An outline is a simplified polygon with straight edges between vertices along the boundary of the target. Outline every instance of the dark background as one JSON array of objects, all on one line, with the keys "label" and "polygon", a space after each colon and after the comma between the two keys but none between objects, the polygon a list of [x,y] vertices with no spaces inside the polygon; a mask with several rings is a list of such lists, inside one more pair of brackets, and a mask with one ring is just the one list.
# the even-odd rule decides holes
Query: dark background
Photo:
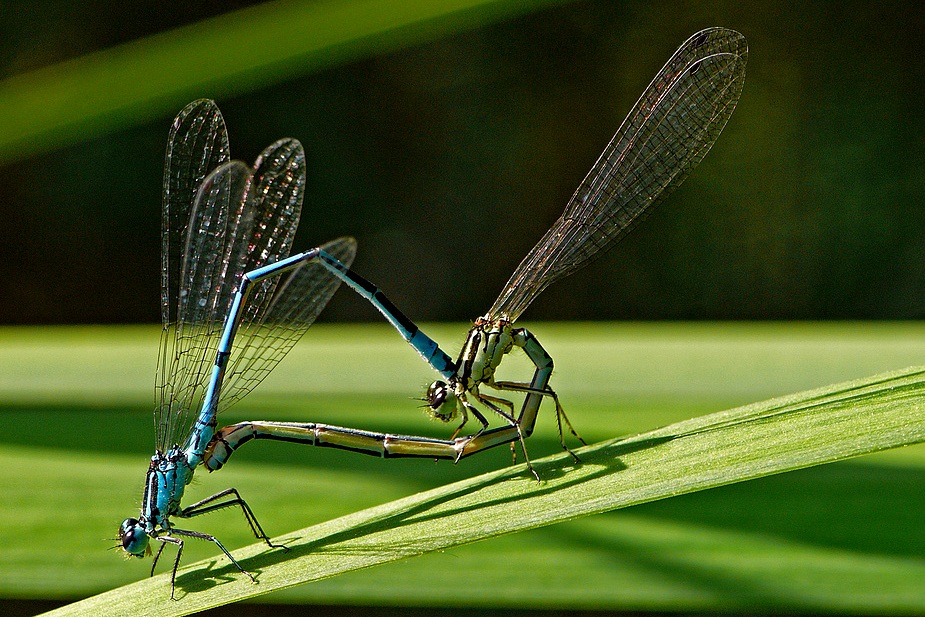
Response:
[{"label": "dark background", "polygon": [[[721,25],[743,31],[751,47],[745,89],[735,114],[707,158],[678,191],[632,235],[595,264],[547,290],[524,319],[902,319],[925,316],[925,213],[923,209],[923,9],[915,2],[600,2],[569,3],[431,42],[324,70],[219,102],[229,128],[233,155],[251,162],[265,145],[284,135],[299,138],[308,152],[309,187],[296,248],[308,248],[339,235],[354,235],[360,243],[355,269],[380,285],[413,320],[469,320],[486,311],[517,264],[556,217],[650,79],[683,41],[702,27]],[[158,318],[160,186],[170,113],[153,121],[0,167],[0,219],[6,223],[0,249],[4,273],[0,294],[0,324],[156,322]],[[0,79],[245,6],[246,2],[155,3],[5,1],[0,11]],[[341,291],[322,320],[376,320],[374,310]]]}]

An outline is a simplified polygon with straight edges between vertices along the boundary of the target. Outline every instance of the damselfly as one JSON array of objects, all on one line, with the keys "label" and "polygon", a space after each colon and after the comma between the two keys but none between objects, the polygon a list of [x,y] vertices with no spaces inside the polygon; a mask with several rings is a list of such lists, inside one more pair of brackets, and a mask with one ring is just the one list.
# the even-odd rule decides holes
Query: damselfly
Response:
[{"label": "damselfly", "polygon": [[[541,401],[547,397],[555,401],[561,444],[563,420],[572,429],[550,385],[553,361],[531,333],[512,324],[546,286],[581,267],[624,235],[658,202],[679,185],[710,148],[733,111],[742,88],[747,51],[744,37],[733,31],[713,27],[696,34],[681,46],[651,83],[568,204],[565,212],[516,270],[492,308],[474,324],[458,357],[455,361],[392,304],[378,288],[350,270],[356,243],[347,237],[287,258],[300,213],[305,173],[302,147],[292,139],[278,141],[263,151],[253,169],[230,158],[227,135],[220,113],[211,101],[194,101],[179,114],[170,132],[165,168],[162,258],[162,338],[157,381],[156,450],[148,469],[140,517],[123,520],[119,531],[122,549],[138,558],[150,554],[150,539],[161,542],[151,570],[168,542],[178,547],[172,573],[171,598],[185,537],[213,541],[237,568],[252,578],[213,535],[173,527],[170,517],[189,518],[231,506],[239,506],[256,537],[275,547],[237,491],[231,488],[182,508],[183,491],[200,463],[211,471],[219,469],[238,446],[252,439],[271,439],[339,448],[386,457],[409,456],[458,460],[492,446],[525,440],[532,432]],[[314,321],[342,281],[369,300],[442,377],[427,389],[428,411],[443,421],[462,418],[458,430],[450,440],[380,433],[311,423],[243,422],[217,430],[217,414],[249,393],[276,365]],[[536,368],[531,382],[495,381],[497,367],[514,346],[523,349]],[[517,416],[512,402],[480,392],[480,386],[525,394]],[[456,438],[471,413],[483,427],[475,434]],[[506,425],[493,429],[475,403],[503,418]]]}]

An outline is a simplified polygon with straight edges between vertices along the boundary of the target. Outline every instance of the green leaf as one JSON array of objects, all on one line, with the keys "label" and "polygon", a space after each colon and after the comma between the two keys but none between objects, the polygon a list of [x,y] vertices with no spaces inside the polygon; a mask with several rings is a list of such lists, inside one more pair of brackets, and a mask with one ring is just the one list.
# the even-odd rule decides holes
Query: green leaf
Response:
[{"label": "green leaf", "polygon": [[533,462],[544,481],[534,482],[521,465],[465,480],[278,537],[291,551],[269,550],[259,543],[234,553],[242,565],[258,575],[259,584],[252,583],[223,558],[214,558],[183,567],[177,578],[178,602],[169,602],[169,573],[90,598],[50,613],[54,615],[182,615],[358,569],[632,505],[925,441],[925,369],[917,367],[782,397],[688,420],[628,438],[604,442],[577,450],[583,462],[577,465],[564,453]]}]

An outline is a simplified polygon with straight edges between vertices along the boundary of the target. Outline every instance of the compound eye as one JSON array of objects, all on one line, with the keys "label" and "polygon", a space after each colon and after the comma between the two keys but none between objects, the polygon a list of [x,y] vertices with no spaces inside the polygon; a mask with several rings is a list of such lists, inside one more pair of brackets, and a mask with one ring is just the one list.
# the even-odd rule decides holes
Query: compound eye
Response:
[{"label": "compound eye", "polygon": [[442,381],[435,381],[429,387],[425,396],[426,408],[430,416],[444,422],[448,422],[456,417],[458,412],[457,408],[458,400],[452,388],[446,383]]},{"label": "compound eye", "polygon": [[144,556],[148,548],[149,538],[143,527],[137,519],[129,518],[124,520],[120,526],[119,534],[123,550],[127,553],[140,558]]},{"label": "compound eye", "polygon": [[448,385],[442,381],[434,381],[428,388],[425,399],[431,410],[435,411],[441,407],[446,400],[448,393]]}]

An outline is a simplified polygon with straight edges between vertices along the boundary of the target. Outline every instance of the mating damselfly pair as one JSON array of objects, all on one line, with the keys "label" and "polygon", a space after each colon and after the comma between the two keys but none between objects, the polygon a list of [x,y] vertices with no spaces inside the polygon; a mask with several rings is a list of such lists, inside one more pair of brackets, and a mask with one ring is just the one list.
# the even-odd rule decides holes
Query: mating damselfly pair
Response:
[{"label": "mating damselfly pair", "polygon": [[[156,449],[147,473],[140,517],[125,519],[118,530],[123,550],[139,558],[151,553],[150,540],[161,542],[151,572],[168,543],[178,546],[171,579],[172,598],[185,537],[212,541],[241,572],[254,579],[213,535],[174,527],[170,518],[190,518],[234,505],[241,508],[255,536],[276,549],[247,504],[233,487],[186,507],[181,505],[185,487],[200,464],[210,471],[221,468],[236,449],[251,439],[270,439],[337,448],[386,457],[461,458],[500,444],[520,442],[530,471],[524,440],[531,435],[542,400],[553,400],[563,449],[562,421],[577,438],[550,383],[554,362],[530,331],[512,325],[546,286],[582,267],[629,232],[659,202],[680,185],[709,150],[733,112],[743,86],[748,47],[741,33],[712,27],[695,34],[681,46],[651,82],[553,226],[520,264],[489,311],[475,321],[457,358],[453,359],[399,310],[374,285],[350,270],[357,245],[352,238],[341,238],[305,252],[289,255],[301,210],[306,171],[303,149],[297,140],[283,139],[266,148],[253,167],[231,160],[225,123],[213,101],[193,101],[176,118],[169,135],[165,166],[162,241],[162,334],[157,374]],[[342,282],[372,303],[440,376],[426,391],[427,410],[440,420],[460,422],[451,439],[389,434],[311,423],[252,421],[218,429],[217,415],[251,391],[273,369],[311,325]],[[496,381],[496,368],[514,348],[520,348],[536,367],[531,381]],[[508,399],[483,393],[482,387],[524,396],[519,413]],[[476,433],[458,436],[471,415],[481,424]],[[496,416],[502,426],[492,427],[489,419]]]}]

